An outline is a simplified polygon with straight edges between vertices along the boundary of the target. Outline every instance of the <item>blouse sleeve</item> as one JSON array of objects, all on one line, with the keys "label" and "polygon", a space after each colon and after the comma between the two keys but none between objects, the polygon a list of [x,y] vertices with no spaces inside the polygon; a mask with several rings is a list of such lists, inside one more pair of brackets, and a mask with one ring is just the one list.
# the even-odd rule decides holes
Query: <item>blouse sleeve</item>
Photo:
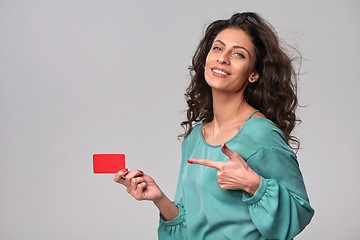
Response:
[{"label": "blouse sleeve", "polygon": [[248,193],[244,192],[243,199],[248,205],[252,221],[263,236],[267,239],[291,239],[303,230],[309,223],[314,213],[314,211],[310,205],[301,173],[298,164],[295,153],[289,149],[285,149],[278,147],[267,147],[259,150],[246,161],[254,171],[261,176],[261,182],[259,188],[252,197]]},{"label": "blouse sleeve", "polygon": [[184,145],[185,139],[182,144],[182,160],[178,180],[174,203],[179,209],[179,215],[175,218],[167,222],[160,213],[160,221],[158,231],[158,240],[183,240],[187,239],[186,214],[184,208],[182,196],[182,178],[184,170],[184,149],[185,143]]}]

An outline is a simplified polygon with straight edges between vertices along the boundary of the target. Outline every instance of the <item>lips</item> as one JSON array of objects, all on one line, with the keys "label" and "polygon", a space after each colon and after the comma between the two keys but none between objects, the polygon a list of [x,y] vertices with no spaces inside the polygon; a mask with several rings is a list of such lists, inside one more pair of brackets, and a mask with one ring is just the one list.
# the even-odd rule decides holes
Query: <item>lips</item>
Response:
[{"label": "lips", "polygon": [[216,67],[212,67],[211,69],[214,75],[216,76],[223,77],[231,75],[228,71],[222,68]]}]

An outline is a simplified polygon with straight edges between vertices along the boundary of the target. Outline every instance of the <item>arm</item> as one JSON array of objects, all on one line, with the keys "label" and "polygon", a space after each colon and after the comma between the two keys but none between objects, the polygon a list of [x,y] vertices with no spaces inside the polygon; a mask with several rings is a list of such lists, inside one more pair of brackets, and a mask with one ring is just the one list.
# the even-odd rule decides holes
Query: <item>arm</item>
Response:
[{"label": "arm", "polygon": [[262,148],[247,160],[248,165],[258,174],[261,176],[261,182],[259,187],[252,197],[248,193],[244,193],[243,200],[249,205],[249,209],[252,220],[260,232],[265,238],[274,239],[291,239],[303,230],[310,221],[315,211],[310,206],[302,176],[295,155],[291,150],[275,147],[269,147],[267,148]]},{"label": "arm", "polygon": [[[181,181],[183,173],[184,164],[182,162],[180,170],[179,179],[174,203],[169,200],[167,196],[163,193],[153,179],[149,176],[138,170],[134,170],[130,172],[126,169],[120,171],[114,176],[114,181],[123,185],[127,188],[127,192],[133,196],[137,200],[152,200],[159,210],[160,212],[160,222],[158,230],[158,234],[159,240],[164,239],[168,240],[171,239],[178,240],[183,239],[187,239],[187,232],[185,211],[183,206],[181,193],[182,185]],[[185,139],[183,143],[184,146]]]},{"label": "arm", "polygon": [[163,194],[163,195],[160,199],[156,200],[153,201],[159,210],[161,215],[163,216],[164,220],[169,221],[173,220],[175,218],[179,215],[179,210],[177,206],[167,198],[167,196]]},{"label": "arm", "polygon": [[129,173],[127,169],[123,169],[116,174],[114,178],[114,181],[124,185],[127,189],[127,192],[133,196],[137,200],[152,200],[159,210],[161,214],[165,219],[169,221],[175,218],[179,215],[179,211],[177,206],[170,201],[167,197],[161,190],[155,182],[151,177],[138,170],[134,170]]},{"label": "arm", "polygon": [[[175,197],[173,204],[169,199],[162,200],[164,205],[161,203],[154,203],[159,205],[158,207],[160,211],[160,221],[158,231],[158,240],[171,240],[169,239],[177,240],[188,239],[187,234],[186,217],[186,213],[184,207],[182,196],[182,179],[184,171],[185,163],[184,164],[185,158],[185,153],[188,139],[186,137],[182,143],[182,158]],[[177,207],[176,213],[178,213],[176,217],[172,219],[173,215],[169,219],[167,215],[164,215],[161,209],[166,209],[166,206],[171,206],[170,203]],[[163,212],[171,212],[166,210]]]},{"label": "arm", "polygon": [[295,154],[289,148],[281,147],[272,147],[262,148],[245,161],[238,153],[231,151],[224,143],[220,149],[230,158],[227,162],[209,160],[207,159],[190,159],[188,163],[199,164],[217,169],[217,176],[219,185],[221,189],[243,190],[243,201],[248,204],[251,218],[258,231],[267,239],[291,239],[305,228],[313,216],[314,212],[309,203],[301,173],[298,166]]}]

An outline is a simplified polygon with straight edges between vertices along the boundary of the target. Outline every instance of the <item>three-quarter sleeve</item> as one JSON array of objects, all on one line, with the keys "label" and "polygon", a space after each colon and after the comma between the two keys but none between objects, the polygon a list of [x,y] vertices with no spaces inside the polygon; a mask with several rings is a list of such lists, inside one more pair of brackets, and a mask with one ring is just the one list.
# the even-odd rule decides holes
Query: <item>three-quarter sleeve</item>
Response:
[{"label": "three-quarter sleeve", "polygon": [[186,214],[184,208],[184,206],[180,203],[178,203],[174,202],[174,203],[179,209],[179,215],[175,218],[169,221],[166,221],[160,214],[160,222],[158,230],[158,239],[161,240],[178,240],[187,239],[186,218]]},{"label": "three-quarter sleeve", "polygon": [[252,197],[248,193],[244,192],[243,197],[243,201],[247,203],[249,208],[251,218],[256,227],[265,239],[291,239],[303,230],[307,224],[311,221],[314,211],[310,205],[301,173],[298,164],[295,153],[289,149],[285,149],[281,147],[266,147],[259,150],[246,161],[254,171],[261,176],[261,182],[259,188]]},{"label": "three-quarter sleeve", "polygon": [[187,235],[186,216],[186,212],[184,208],[183,200],[182,195],[182,179],[184,172],[185,163],[185,159],[184,155],[186,138],[182,143],[182,160],[180,168],[177,186],[175,196],[173,203],[178,207],[179,211],[179,215],[175,218],[167,222],[160,213],[160,220],[158,230],[158,240],[177,240],[188,239]]}]

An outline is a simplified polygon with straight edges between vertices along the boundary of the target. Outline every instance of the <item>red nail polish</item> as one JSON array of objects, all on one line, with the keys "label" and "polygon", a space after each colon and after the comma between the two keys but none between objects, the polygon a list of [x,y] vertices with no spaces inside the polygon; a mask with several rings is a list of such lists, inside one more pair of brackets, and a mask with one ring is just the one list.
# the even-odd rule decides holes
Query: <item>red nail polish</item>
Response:
[{"label": "red nail polish", "polygon": [[144,172],[140,170],[140,173],[144,174]]},{"label": "red nail polish", "polygon": [[124,169],[123,169],[120,171],[127,172],[128,172],[128,169],[126,168]]},{"label": "red nail polish", "polygon": [[188,160],[188,163],[193,163],[193,161],[192,160]]}]

